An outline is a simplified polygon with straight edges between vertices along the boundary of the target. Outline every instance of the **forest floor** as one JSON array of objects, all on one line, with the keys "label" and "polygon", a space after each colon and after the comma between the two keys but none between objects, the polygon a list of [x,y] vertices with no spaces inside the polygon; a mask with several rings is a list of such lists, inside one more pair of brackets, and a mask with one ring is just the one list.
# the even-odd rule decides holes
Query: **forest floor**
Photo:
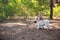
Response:
[{"label": "forest floor", "polygon": [[0,40],[60,40],[60,18],[59,20],[57,19],[55,20],[50,20],[50,29],[49,30],[45,29],[42,29],[38,30],[34,28],[34,24],[33,21],[31,21],[24,23],[22,21],[18,22],[10,22],[0,23]]}]

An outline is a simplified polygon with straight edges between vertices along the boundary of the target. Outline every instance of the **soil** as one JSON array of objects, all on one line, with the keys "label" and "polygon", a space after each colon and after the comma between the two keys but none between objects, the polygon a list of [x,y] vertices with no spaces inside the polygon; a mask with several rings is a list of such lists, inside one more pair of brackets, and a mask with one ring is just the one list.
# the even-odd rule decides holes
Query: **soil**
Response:
[{"label": "soil", "polygon": [[33,22],[31,21],[24,23],[22,21],[20,22],[10,22],[0,23],[0,40],[60,40],[60,20],[50,20],[50,29],[46,30],[48,29],[37,29],[33,27],[35,27]]}]

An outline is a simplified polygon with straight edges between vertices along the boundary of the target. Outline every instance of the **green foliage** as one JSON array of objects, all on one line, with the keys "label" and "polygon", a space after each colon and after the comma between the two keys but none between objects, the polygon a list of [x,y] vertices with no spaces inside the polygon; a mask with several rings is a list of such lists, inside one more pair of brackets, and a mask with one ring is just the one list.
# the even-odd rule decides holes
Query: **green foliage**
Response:
[{"label": "green foliage", "polygon": [[41,1],[37,0],[21,0],[21,5],[24,12],[24,13],[27,12],[27,15],[34,16],[39,12],[42,11],[43,12],[45,10],[49,9],[49,5],[47,0],[39,0]]},{"label": "green foliage", "polygon": [[4,4],[8,4],[9,0],[0,0],[0,3]]},{"label": "green foliage", "polygon": [[[11,17],[12,19],[13,15],[14,17],[18,10],[17,9],[16,1],[15,3],[16,0],[11,0],[8,2],[8,0],[3,1],[2,2],[0,1],[1,2],[0,5],[1,5],[0,8],[0,19],[4,18],[2,19],[9,18]],[[7,3],[5,3],[6,1]]]},{"label": "green foliage", "polygon": [[[31,17],[37,16],[35,15],[39,13],[37,12],[42,12],[43,15],[49,17],[50,12],[49,8],[49,4],[48,0],[0,0],[0,19],[8,18],[12,18],[16,16],[17,16],[21,17],[19,16],[23,17],[21,16],[26,17],[33,16]],[[60,6],[56,6],[55,8],[54,6],[54,15],[55,17],[57,13],[60,13]]]},{"label": "green foliage", "polygon": [[54,16],[58,17],[59,15],[60,17],[60,6],[59,6],[55,4],[55,8],[54,6],[53,11],[54,9],[53,13],[54,11]]}]

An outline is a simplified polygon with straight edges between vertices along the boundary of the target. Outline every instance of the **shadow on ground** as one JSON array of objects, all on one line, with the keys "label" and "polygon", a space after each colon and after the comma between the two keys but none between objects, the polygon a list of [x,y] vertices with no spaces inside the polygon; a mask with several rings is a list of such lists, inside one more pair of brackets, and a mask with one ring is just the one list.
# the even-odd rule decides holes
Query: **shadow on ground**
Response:
[{"label": "shadow on ground", "polygon": [[32,28],[28,27],[31,25],[27,26],[26,24],[22,25],[22,23],[3,23],[5,24],[0,24],[0,40],[60,40],[60,29],[48,29],[50,30],[42,29],[43,30],[39,29],[41,30],[34,29],[36,28]]}]

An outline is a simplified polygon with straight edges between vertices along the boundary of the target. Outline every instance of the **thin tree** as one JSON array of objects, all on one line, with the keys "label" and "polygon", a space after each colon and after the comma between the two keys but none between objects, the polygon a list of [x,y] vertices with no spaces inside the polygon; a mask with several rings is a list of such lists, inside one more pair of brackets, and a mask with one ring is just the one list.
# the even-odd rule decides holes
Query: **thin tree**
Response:
[{"label": "thin tree", "polygon": [[53,19],[53,0],[50,0],[50,19]]}]

